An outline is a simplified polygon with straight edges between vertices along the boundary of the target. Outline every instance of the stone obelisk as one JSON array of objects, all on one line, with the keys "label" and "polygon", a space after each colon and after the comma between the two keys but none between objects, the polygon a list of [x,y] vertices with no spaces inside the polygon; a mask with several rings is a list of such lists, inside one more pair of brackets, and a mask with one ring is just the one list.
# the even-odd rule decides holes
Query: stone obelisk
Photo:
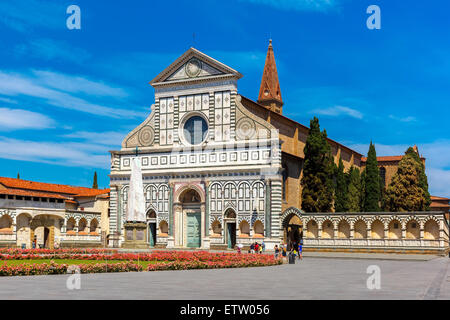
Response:
[{"label": "stone obelisk", "polygon": [[128,202],[126,218],[127,222],[146,222],[145,211],[145,203],[143,187],[141,166],[139,158],[133,158],[131,162],[131,174],[129,187],[128,198]]},{"label": "stone obelisk", "polygon": [[125,232],[125,241],[122,246],[126,248],[148,248],[146,219],[145,208],[145,202],[142,178],[142,172],[139,158],[136,157],[131,160],[131,170],[126,217],[126,223],[124,224]]}]

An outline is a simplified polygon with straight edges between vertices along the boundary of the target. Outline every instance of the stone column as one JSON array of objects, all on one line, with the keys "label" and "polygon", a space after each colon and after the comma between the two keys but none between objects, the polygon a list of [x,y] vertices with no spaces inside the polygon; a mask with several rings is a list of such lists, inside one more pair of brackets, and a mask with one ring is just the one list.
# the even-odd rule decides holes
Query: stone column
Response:
[{"label": "stone column", "polygon": [[270,238],[272,234],[271,233],[271,217],[270,210],[271,206],[270,202],[271,196],[271,183],[270,179],[266,179],[265,182],[266,189],[265,200],[265,236],[266,238]]},{"label": "stone column", "polygon": [[174,236],[173,235],[174,215],[174,206],[173,201],[174,183],[169,183],[169,222],[168,220],[169,228],[169,238]]},{"label": "stone column", "polygon": [[420,226],[419,236],[420,242],[420,244],[423,248],[424,244],[424,230],[423,226]]},{"label": "stone column", "polygon": [[206,208],[206,204],[201,204],[201,215],[202,219],[205,219],[205,223],[202,224],[202,232],[201,230],[202,237],[201,244],[203,248],[208,249],[210,248],[210,240],[208,235],[209,233],[209,218],[207,218]]},{"label": "stone column", "polygon": [[205,181],[205,210],[204,219],[205,237],[209,237],[210,233],[210,229],[209,214],[210,216],[209,207],[209,196],[210,198],[209,191],[210,181]]}]

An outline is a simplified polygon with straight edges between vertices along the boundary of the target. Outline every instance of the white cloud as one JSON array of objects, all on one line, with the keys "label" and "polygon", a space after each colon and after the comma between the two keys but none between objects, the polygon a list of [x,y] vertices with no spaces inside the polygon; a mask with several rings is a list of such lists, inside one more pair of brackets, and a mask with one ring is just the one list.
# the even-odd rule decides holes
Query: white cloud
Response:
[{"label": "white cloud", "polygon": [[85,144],[69,142],[60,143],[50,142],[39,142],[24,140],[13,139],[4,137],[0,137],[0,158],[27,161],[47,163],[51,164],[69,166],[92,167],[108,169],[110,158],[108,154],[108,148],[104,146],[91,144]]},{"label": "white cloud", "polygon": [[0,101],[3,102],[10,104],[17,104],[19,103],[15,100],[7,98],[0,97]]},{"label": "white cloud", "polygon": [[[93,82],[86,79],[80,85],[74,84],[72,86],[66,82],[59,85],[60,89],[71,90],[75,92],[68,92],[60,91],[50,86],[59,86],[54,82],[58,79],[58,74],[45,72],[34,77],[22,74],[12,73],[8,73],[0,71],[0,94],[11,96],[21,96],[21,95],[44,99],[47,104],[57,107],[80,111],[87,113],[116,118],[124,118],[145,117],[146,113],[127,109],[115,108],[88,101],[83,98],[73,95],[87,90],[91,95],[96,94],[105,95],[107,91],[115,90],[98,82]],[[59,78],[68,81],[72,77],[59,74]],[[125,94],[121,91],[116,89],[115,93],[120,95]],[[93,89],[87,89],[86,85],[91,85]]]},{"label": "white cloud", "polygon": [[20,58],[27,57],[35,57],[43,59],[49,61],[53,61],[57,60],[62,61],[68,61],[73,63],[82,64],[92,56],[88,52],[84,50],[79,48],[75,48],[65,42],[57,41],[50,39],[41,38],[32,40],[27,43],[23,43],[16,46],[14,51]]},{"label": "white cloud", "polygon": [[240,0],[243,2],[247,2],[259,5],[264,5],[273,7],[280,10],[286,10],[309,11],[327,11],[332,8],[336,7],[338,0]]},{"label": "white cloud", "polygon": [[426,171],[431,194],[437,196],[450,197],[450,170],[446,170],[437,168],[426,168]]},{"label": "white cloud", "polygon": [[358,110],[343,106],[335,106],[323,109],[319,108],[313,110],[309,113],[335,117],[339,116],[346,116],[361,119],[363,118],[363,114],[359,111]]},{"label": "white cloud", "polygon": [[90,95],[99,96],[119,97],[120,98],[129,96],[126,91],[121,88],[111,86],[99,81],[93,81],[81,76],[73,76],[49,71],[33,70],[33,74],[37,76],[41,84],[52,88],[71,93],[82,93]]},{"label": "white cloud", "polygon": [[410,116],[402,117],[398,117],[393,115],[389,115],[389,118],[397,121],[404,122],[415,122],[417,121],[416,117]]},{"label": "white cloud", "polygon": [[54,123],[52,119],[42,114],[20,109],[0,108],[0,131],[7,131],[25,129],[44,129],[52,127]]},{"label": "white cloud", "polygon": [[93,143],[110,146],[120,146],[123,139],[126,137],[127,133],[116,132],[112,131],[106,132],[97,132],[79,131],[68,134],[61,136],[66,138],[81,139],[88,142]]}]

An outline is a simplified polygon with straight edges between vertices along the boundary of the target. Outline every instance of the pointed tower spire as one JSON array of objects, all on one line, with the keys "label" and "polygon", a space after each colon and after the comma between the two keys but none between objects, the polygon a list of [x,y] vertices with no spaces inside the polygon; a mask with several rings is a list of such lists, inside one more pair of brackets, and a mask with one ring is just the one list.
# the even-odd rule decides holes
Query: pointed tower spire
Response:
[{"label": "pointed tower spire", "polygon": [[270,38],[269,45],[266,60],[259,93],[258,102],[259,103],[272,111],[282,114],[282,110],[283,102],[281,97],[281,93],[275,60],[272,43],[272,41]]}]

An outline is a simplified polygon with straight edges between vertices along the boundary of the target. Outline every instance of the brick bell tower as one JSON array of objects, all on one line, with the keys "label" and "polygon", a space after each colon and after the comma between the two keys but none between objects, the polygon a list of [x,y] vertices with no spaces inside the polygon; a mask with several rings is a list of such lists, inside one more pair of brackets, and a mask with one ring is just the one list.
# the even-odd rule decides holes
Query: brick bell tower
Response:
[{"label": "brick bell tower", "polygon": [[269,41],[269,45],[262,78],[258,100],[257,102],[262,105],[274,112],[282,114],[282,108],[283,104],[275,60],[271,38]]}]

